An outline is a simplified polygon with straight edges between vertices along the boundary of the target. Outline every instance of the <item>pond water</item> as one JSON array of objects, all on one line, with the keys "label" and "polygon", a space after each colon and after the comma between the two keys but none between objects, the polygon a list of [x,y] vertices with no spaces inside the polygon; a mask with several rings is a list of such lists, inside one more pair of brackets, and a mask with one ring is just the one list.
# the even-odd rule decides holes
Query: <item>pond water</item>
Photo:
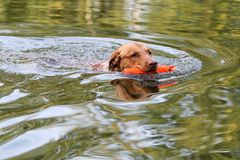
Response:
[{"label": "pond water", "polygon": [[[240,0],[225,1],[221,0],[213,1],[191,0],[186,1],[128,0],[113,1],[109,0],[75,0],[71,1],[63,0],[42,1],[30,0],[0,0],[0,159],[39,159],[102,160],[188,159],[240,159],[240,151],[239,119],[240,111],[240,62]],[[107,59],[116,48],[130,41],[137,41],[146,43],[151,49],[154,57],[160,64],[173,65],[177,66],[178,70],[172,73],[160,74],[153,76],[128,76],[118,73],[98,70],[94,70],[91,65]]]}]

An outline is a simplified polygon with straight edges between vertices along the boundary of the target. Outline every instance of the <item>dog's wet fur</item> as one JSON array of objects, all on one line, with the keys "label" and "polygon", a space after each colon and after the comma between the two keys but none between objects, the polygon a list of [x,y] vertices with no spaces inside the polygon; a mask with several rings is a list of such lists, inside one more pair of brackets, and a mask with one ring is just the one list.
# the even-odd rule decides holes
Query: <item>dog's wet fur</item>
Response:
[{"label": "dog's wet fur", "polygon": [[130,42],[130,43],[123,45],[113,52],[110,58],[108,68],[111,71],[117,71],[121,72],[122,71],[126,68],[138,68],[146,72],[153,71],[155,71],[157,68],[157,62],[152,58],[150,49],[144,44],[143,43],[135,42]]}]

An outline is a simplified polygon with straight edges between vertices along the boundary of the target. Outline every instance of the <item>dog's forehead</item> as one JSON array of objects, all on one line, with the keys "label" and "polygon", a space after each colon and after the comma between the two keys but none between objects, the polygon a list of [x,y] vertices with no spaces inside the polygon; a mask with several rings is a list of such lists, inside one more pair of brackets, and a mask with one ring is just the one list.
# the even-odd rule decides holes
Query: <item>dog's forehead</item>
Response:
[{"label": "dog's forehead", "polygon": [[122,46],[119,48],[120,52],[120,55],[123,56],[127,54],[127,53],[134,52],[134,51],[139,52],[148,50],[148,48],[144,43],[136,42],[133,42],[126,44]]}]

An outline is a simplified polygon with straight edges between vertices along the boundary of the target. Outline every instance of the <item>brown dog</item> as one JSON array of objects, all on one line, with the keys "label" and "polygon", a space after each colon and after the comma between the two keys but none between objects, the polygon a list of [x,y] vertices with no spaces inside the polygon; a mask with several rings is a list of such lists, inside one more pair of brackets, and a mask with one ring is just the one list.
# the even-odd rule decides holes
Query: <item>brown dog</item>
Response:
[{"label": "brown dog", "polygon": [[126,68],[138,68],[146,72],[151,71],[155,71],[157,68],[157,62],[152,58],[150,49],[143,44],[144,43],[134,42],[130,42],[130,43],[123,45],[112,53],[111,57],[110,57],[108,69],[111,71],[121,71],[125,69]]},{"label": "brown dog", "polygon": [[138,68],[146,72],[151,71],[155,71],[157,68],[157,62],[152,58],[150,49],[145,45],[143,43],[135,42],[131,42],[121,46],[111,54],[110,58],[108,62],[106,61],[91,65],[92,66],[94,70],[104,70],[117,71],[121,72],[122,71],[126,68]]}]

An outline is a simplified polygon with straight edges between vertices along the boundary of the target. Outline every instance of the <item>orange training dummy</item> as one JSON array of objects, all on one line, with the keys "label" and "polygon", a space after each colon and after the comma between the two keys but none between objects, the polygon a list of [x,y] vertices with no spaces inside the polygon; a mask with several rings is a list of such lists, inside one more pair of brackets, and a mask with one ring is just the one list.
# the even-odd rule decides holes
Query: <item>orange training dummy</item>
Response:
[{"label": "orange training dummy", "polygon": [[170,65],[171,66],[164,65],[160,65],[158,66],[156,71],[146,72],[145,72],[138,68],[127,68],[122,71],[122,73],[127,74],[141,74],[156,73],[161,73],[172,72],[176,70],[176,66]]}]

